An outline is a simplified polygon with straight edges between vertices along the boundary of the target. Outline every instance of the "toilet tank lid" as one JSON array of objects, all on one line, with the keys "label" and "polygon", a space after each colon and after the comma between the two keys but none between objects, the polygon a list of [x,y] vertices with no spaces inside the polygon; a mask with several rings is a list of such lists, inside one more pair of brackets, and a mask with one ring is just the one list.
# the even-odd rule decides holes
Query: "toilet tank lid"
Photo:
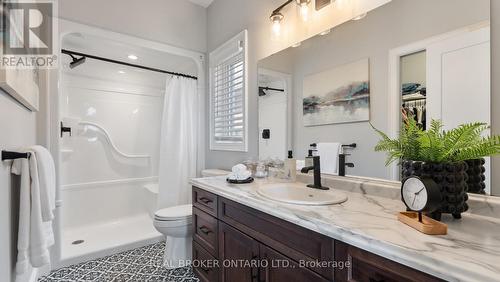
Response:
[{"label": "toilet tank lid", "polygon": [[218,169],[206,169],[201,171],[201,175],[204,177],[219,176],[224,176],[229,174],[230,172],[230,171]]},{"label": "toilet tank lid", "polygon": [[187,205],[183,205],[166,208],[158,210],[155,214],[155,217],[160,219],[167,220],[173,220],[186,219],[191,217],[192,215],[192,206],[193,205],[189,204]]}]

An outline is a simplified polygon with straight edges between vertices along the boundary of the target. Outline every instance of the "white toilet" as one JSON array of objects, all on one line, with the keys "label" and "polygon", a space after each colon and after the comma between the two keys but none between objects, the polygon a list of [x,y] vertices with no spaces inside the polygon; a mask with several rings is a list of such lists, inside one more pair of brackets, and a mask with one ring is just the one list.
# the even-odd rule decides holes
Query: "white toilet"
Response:
[{"label": "white toilet", "polygon": [[167,268],[175,268],[185,266],[192,257],[192,204],[187,204],[158,210],[154,216],[154,225],[157,230],[165,236],[166,242],[166,246],[164,256],[164,266]]},{"label": "white toilet", "polygon": [[[167,268],[175,268],[185,266],[192,257],[192,204],[187,204],[158,210],[154,214],[154,226],[159,232],[165,236],[166,241],[166,245],[164,257],[164,266]],[[201,174],[204,177],[226,175],[230,172],[227,171],[214,169],[210,169],[206,170],[203,170]]]}]

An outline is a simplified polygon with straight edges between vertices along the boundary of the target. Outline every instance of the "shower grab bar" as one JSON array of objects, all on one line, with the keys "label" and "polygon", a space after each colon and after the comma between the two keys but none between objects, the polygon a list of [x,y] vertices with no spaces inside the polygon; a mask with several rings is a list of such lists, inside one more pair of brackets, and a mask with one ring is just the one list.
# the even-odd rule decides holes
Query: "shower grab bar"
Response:
[{"label": "shower grab bar", "polygon": [[79,121],[80,126],[81,125],[86,125],[95,127],[103,132],[107,140],[116,153],[126,158],[148,158],[152,157],[148,155],[132,155],[124,153],[118,149],[111,138],[109,133],[106,129],[99,125],[95,123],[86,121]]}]

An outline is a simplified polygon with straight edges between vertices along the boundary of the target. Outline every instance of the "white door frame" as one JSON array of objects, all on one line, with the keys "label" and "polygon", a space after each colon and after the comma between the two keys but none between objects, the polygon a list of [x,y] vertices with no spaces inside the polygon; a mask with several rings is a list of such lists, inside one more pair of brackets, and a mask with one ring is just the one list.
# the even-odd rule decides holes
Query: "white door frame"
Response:
[{"label": "white door frame", "polygon": [[56,243],[51,253],[52,261],[52,268],[55,269],[61,266],[61,231],[62,226],[61,217],[60,172],[59,174],[61,161],[60,152],[59,123],[61,119],[60,112],[60,100],[62,69],[62,54],[60,50],[63,40],[65,36],[74,33],[79,33],[121,43],[135,47],[154,50],[191,59],[195,64],[197,69],[199,104],[199,129],[198,166],[200,171],[204,169],[205,161],[205,111],[205,97],[206,87],[205,64],[205,56],[203,53],[189,50],[158,42],[99,28],[86,25],[62,19],[57,19],[59,31],[58,46],[58,60],[59,68],[48,71],[48,83],[47,112],[49,116],[47,120],[46,128],[51,131],[48,135],[48,147],[54,158],[57,173],[56,204],[56,219],[54,225],[54,230]]},{"label": "white door frame", "polygon": [[[485,27],[490,25],[490,21],[482,21],[482,22],[429,38],[389,50],[388,90],[389,88],[388,107],[388,119],[387,130],[389,138],[396,138],[399,133],[401,121],[400,109],[401,105],[400,78],[400,59],[401,57],[426,50],[429,46],[438,42]],[[390,167],[390,180],[399,180],[399,169],[397,163],[393,163]]]},{"label": "white door frame", "polygon": [[[258,75],[262,74],[265,75],[281,78],[284,82],[285,93],[287,96],[287,118],[286,116],[287,124],[286,132],[287,136],[287,145],[285,149],[285,157],[288,150],[293,150],[293,125],[292,127],[293,121],[293,94],[292,79],[292,75],[285,73],[272,70],[264,68],[258,68]],[[259,126],[259,119],[257,123]]]}]

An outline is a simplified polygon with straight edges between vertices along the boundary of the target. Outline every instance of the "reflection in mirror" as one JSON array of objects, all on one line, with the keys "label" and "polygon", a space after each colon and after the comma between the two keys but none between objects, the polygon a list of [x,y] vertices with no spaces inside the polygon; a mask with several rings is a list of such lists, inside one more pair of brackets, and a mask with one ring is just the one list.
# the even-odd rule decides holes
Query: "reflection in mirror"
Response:
[{"label": "reflection in mirror", "polygon": [[[400,66],[401,114],[400,124],[409,118],[413,118],[420,127],[425,130],[427,128],[426,95],[426,51],[424,50],[414,53],[401,56],[399,62]],[[401,168],[398,164],[398,171],[397,180],[401,180],[403,178],[401,174]]]},{"label": "reflection in mirror", "polygon": [[[292,149],[297,160],[304,160],[311,149],[319,155],[332,174],[340,172],[339,155],[345,154],[345,175],[393,180],[401,180],[401,171],[398,165],[385,166],[385,153],[373,151],[380,137],[373,131],[370,123],[392,137],[397,136],[404,117],[410,114],[422,128],[428,128],[432,119],[442,119],[445,131],[467,122],[485,122],[491,125],[490,100],[490,67],[489,0],[476,0],[472,10],[470,1],[461,0],[455,1],[447,0],[437,6],[435,1],[394,1],[374,10],[361,20],[348,22],[272,55],[259,61],[259,87],[286,88],[285,92],[266,91],[258,90],[264,96],[259,97],[259,158],[274,157],[285,158],[287,149]],[[488,158],[485,165],[485,192],[490,192],[490,168]],[[425,21],[409,20],[418,18],[418,13],[426,11]],[[357,143],[356,148],[342,148],[342,144]],[[265,139],[265,129],[269,129],[270,139]],[[287,74],[289,78],[289,89],[285,82]],[[285,111],[285,104],[289,106],[290,112]],[[452,14],[449,9],[450,5],[454,6]],[[272,72],[282,75],[272,77]]]},{"label": "reflection in mirror", "polygon": [[427,128],[426,119],[426,51],[420,51],[420,52],[404,56],[402,56],[400,60],[401,72],[401,85],[402,115],[403,119],[408,118],[408,116],[412,116],[416,120],[418,125],[425,129]]},{"label": "reflection in mirror", "polygon": [[259,124],[259,159],[263,160],[277,158],[282,160],[285,159],[289,146],[288,114],[289,110],[288,103],[288,99],[289,93],[287,84],[288,76],[287,74],[277,72],[264,69],[259,69]]}]

